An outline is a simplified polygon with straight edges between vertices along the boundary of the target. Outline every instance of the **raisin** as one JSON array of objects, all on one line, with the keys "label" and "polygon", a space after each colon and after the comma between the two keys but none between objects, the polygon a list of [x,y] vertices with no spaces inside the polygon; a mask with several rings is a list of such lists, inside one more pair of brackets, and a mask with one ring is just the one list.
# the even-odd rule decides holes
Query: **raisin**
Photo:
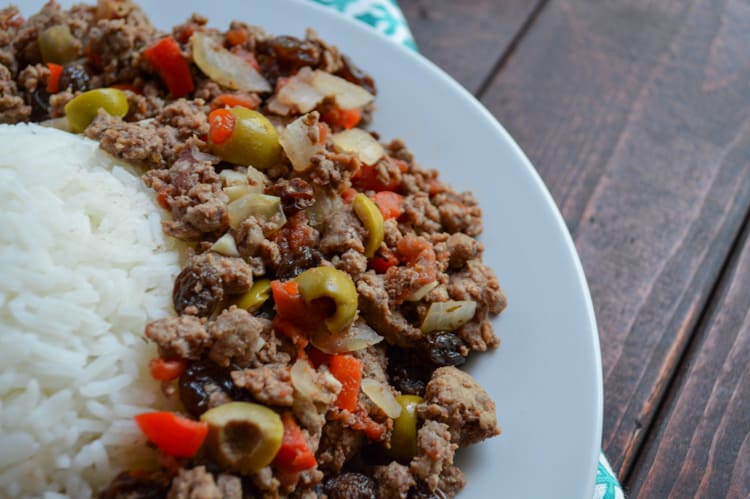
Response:
[{"label": "raisin", "polygon": [[[173,303],[177,314],[189,313],[206,318],[211,315],[223,298],[224,294],[221,278],[216,269],[209,265],[195,264],[184,268],[176,278],[173,290]],[[193,306],[195,310],[185,310]]]},{"label": "raisin", "polygon": [[336,75],[350,82],[360,86],[375,96],[376,93],[376,88],[373,78],[354,64],[348,56],[342,55],[343,67],[337,71]]},{"label": "raisin", "polygon": [[256,58],[265,77],[274,85],[279,76],[287,76],[294,73],[304,66],[315,68],[319,65],[321,52],[317,45],[308,41],[289,36],[280,36],[259,42],[256,47]]},{"label": "raisin", "polygon": [[365,475],[358,473],[349,472],[330,478],[326,481],[325,486],[329,499],[373,499],[376,497],[375,492],[375,484],[372,478]]},{"label": "raisin", "polygon": [[322,260],[322,254],[315,248],[304,246],[292,251],[284,253],[281,263],[277,266],[275,274],[277,279],[285,280],[293,278],[300,274],[305,270],[319,265]]},{"label": "raisin", "polygon": [[228,371],[209,361],[198,361],[190,364],[179,378],[179,396],[187,412],[193,416],[198,417],[209,409],[209,401],[212,393],[221,391],[234,400],[237,390],[232,381]]},{"label": "raisin", "polygon": [[304,180],[299,178],[293,178],[290,180],[283,179],[266,188],[265,193],[271,195],[280,197],[283,210],[286,216],[290,217],[297,213],[310,207],[315,203],[312,186]]},{"label": "raisin", "polygon": [[83,92],[89,90],[90,80],[89,72],[80,64],[69,64],[64,67],[59,80],[58,87],[60,91],[68,89],[72,92]]},{"label": "raisin", "polygon": [[99,493],[98,499],[120,499],[134,497],[145,499],[160,499],[166,497],[170,484],[170,478],[166,473],[160,472],[145,472],[133,473],[125,471],[117,475],[107,487]]},{"label": "raisin", "polygon": [[30,105],[32,110],[31,113],[30,120],[34,122],[40,122],[50,118],[50,112],[49,95],[45,88],[39,85],[29,96]]},{"label": "raisin", "polygon": [[403,394],[423,396],[426,384],[429,380],[433,371],[432,366],[424,362],[415,349],[405,349],[389,346],[388,349],[388,359],[387,372],[390,384],[392,385]]},{"label": "raisin", "polygon": [[429,335],[422,341],[420,345],[422,353],[429,362],[438,367],[447,366],[460,366],[464,364],[466,360],[464,353],[468,351],[465,343],[460,337],[453,333],[444,332]]}]

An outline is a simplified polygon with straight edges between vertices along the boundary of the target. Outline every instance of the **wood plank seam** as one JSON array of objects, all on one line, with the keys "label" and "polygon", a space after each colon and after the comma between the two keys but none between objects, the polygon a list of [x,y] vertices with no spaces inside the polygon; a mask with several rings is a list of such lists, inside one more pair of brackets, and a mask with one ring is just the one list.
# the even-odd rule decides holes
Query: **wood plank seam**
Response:
[{"label": "wood plank seam", "polygon": [[501,53],[497,60],[483,80],[475,93],[475,97],[479,100],[490,86],[498,73],[499,73],[513,54],[518,45],[534,24],[550,0],[540,0],[524,22],[513,36],[509,44]]},{"label": "wood plank seam", "polygon": [[650,441],[650,437],[655,433],[668,415],[668,411],[678,395],[675,391],[681,384],[687,372],[685,368],[698,353],[699,347],[707,332],[713,314],[720,305],[735,266],[738,262],[745,244],[750,237],[750,207],[731,245],[724,262],[713,284],[687,343],[672,372],[650,421],[641,428],[643,435],[635,445],[634,456],[630,463],[625,463],[625,469],[621,470],[621,482],[627,491],[633,486],[632,480],[642,465],[649,447],[656,444]]}]

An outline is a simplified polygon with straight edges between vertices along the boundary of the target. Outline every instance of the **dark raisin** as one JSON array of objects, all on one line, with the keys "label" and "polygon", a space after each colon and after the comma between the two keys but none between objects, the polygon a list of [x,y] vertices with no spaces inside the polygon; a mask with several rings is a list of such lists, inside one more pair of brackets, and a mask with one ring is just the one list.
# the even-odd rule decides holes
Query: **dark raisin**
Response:
[{"label": "dark raisin", "polygon": [[336,75],[350,82],[360,86],[375,96],[376,92],[375,82],[372,77],[354,64],[348,56],[342,55],[343,67],[337,71]]},{"label": "dark raisin", "polygon": [[459,366],[465,364],[466,358],[462,353],[467,351],[466,343],[460,337],[453,333],[442,332],[429,335],[424,339],[420,345],[423,354],[429,362],[438,367],[447,366]]},{"label": "dark raisin", "polygon": [[50,118],[50,112],[49,95],[45,88],[39,85],[29,96],[29,100],[32,111],[31,110],[30,120],[34,122],[38,122],[46,120]]},{"label": "dark raisin", "polygon": [[388,346],[388,361],[387,372],[390,384],[392,385],[403,394],[423,396],[426,384],[429,380],[433,371],[433,367],[422,359],[414,349],[405,349]]},{"label": "dark raisin", "polygon": [[256,48],[256,58],[265,77],[274,85],[279,76],[287,76],[295,72],[304,66],[317,67],[320,59],[320,49],[316,44],[290,36],[279,36],[268,40],[258,41]]},{"label": "dark raisin", "polygon": [[211,315],[223,298],[224,294],[221,278],[216,269],[209,265],[196,264],[185,267],[176,278],[172,296],[175,309],[178,314],[184,314],[189,307],[194,307],[194,310],[187,310],[188,313],[203,317],[207,317]]},{"label": "dark raisin", "polygon": [[99,499],[124,499],[128,498],[153,499],[161,499],[167,496],[170,484],[170,478],[166,473],[156,472],[131,473],[126,471],[119,474],[114,478],[107,488],[101,491],[98,496]]},{"label": "dark raisin", "polygon": [[277,266],[275,274],[277,279],[284,280],[294,278],[305,270],[319,265],[322,260],[322,254],[315,248],[305,246],[283,255],[281,263]]},{"label": "dark raisin", "polygon": [[408,499],[438,499],[442,497],[420,487],[418,488],[411,488],[408,494]]},{"label": "dark raisin", "polygon": [[221,391],[234,400],[237,389],[231,379],[229,371],[209,361],[198,361],[190,364],[179,378],[179,396],[187,412],[197,418],[207,410],[211,394]]},{"label": "dark raisin", "polygon": [[304,180],[299,178],[293,178],[288,181],[283,179],[266,188],[265,193],[271,195],[281,198],[281,202],[283,210],[286,216],[290,217],[297,213],[310,207],[315,203],[313,195],[313,189],[311,185]]},{"label": "dark raisin", "polygon": [[325,486],[329,499],[373,499],[376,497],[375,492],[375,483],[371,478],[363,474],[350,472],[341,474],[337,476],[330,478],[326,481]]},{"label": "dark raisin", "polygon": [[60,91],[67,89],[73,92],[79,91],[82,92],[89,90],[90,80],[90,76],[85,67],[79,64],[69,64],[64,67],[59,80],[58,87]]}]

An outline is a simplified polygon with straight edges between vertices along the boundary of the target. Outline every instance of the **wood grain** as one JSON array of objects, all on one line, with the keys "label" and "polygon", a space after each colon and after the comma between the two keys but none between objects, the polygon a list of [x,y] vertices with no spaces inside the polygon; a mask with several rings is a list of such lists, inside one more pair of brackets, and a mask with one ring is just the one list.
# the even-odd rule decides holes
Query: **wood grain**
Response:
[{"label": "wood grain", "polygon": [[642,445],[642,429],[649,425],[671,379],[750,204],[750,62],[746,51],[750,43],[750,3],[746,0],[635,0],[628,2],[602,2],[598,0],[551,0],[493,82],[482,100],[519,142],[543,176],[570,227],[589,280],[600,329],[605,380],[604,448],[619,475],[625,475]]},{"label": "wood grain", "polygon": [[410,25],[420,52],[451,75],[471,92],[476,93],[493,70],[496,63],[510,46],[515,37],[535,10],[545,0],[469,0],[458,2],[454,0],[401,0],[399,3]]},{"label": "wood grain", "polygon": [[730,265],[728,274],[721,284],[717,299],[691,348],[686,368],[675,384],[674,396],[656,423],[658,430],[652,431],[647,450],[633,473],[631,496],[636,497],[750,498],[750,239],[746,233],[741,253]]}]

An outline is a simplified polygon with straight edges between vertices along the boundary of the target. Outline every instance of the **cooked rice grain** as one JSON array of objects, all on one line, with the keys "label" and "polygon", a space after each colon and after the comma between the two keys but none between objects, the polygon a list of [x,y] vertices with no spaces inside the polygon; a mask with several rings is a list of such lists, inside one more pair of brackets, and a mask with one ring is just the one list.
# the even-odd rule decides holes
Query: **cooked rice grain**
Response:
[{"label": "cooked rice grain", "polygon": [[135,171],[122,166],[98,149],[97,143],[55,130],[29,125],[0,126],[0,427],[0,497],[61,496],[85,499],[107,484],[116,471],[145,465],[155,458],[132,420],[133,414],[167,406],[145,368],[156,352],[141,338],[146,323],[169,314],[171,284],[179,269],[178,247],[162,235],[159,210]]}]

